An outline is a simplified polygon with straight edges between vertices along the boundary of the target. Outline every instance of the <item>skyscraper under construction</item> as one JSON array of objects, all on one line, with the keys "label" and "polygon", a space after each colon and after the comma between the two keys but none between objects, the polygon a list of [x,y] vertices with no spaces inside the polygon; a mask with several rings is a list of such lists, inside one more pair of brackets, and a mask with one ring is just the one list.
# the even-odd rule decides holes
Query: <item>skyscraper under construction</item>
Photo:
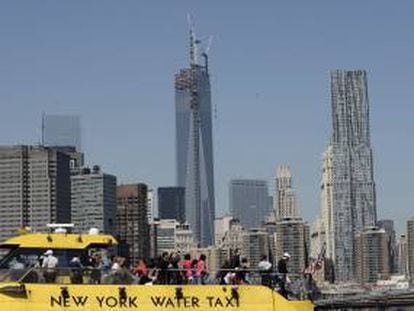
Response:
[{"label": "skyscraper under construction", "polygon": [[[185,188],[185,217],[196,235],[196,240],[201,246],[212,245],[214,236],[214,227],[215,209],[212,125],[212,111],[207,52],[199,53],[198,48],[201,42],[196,39],[194,31],[190,28],[190,67],[181,70],[175,77],[176,134],[176,177],[177,186]],[[203,63],[198,62],[200,57]]]},{"label": "skyscraper under construction", "polygon": [[333,262],[334,266],[335,280],[339,282],[347,281],[352,279],[355,271],[354,252],[354,241],[356,234],[362,231],[366,226],[374,226],[376,222],[376,207],[375,186],[373,170],[373,160],[370,139],[369,112],[369,106],[366,71],[360,70],[352,71],[336,70],[331,72],[331,98],[333,131],[328,150],[325,155],[323,171],[321,218],[326,238],[327,254]]}]

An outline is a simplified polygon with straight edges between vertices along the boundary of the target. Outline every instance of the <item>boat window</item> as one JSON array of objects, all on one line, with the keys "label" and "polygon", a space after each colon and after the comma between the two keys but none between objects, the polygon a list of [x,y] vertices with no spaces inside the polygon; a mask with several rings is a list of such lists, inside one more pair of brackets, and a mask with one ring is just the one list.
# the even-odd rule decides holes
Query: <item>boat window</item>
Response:
[{"label": "boat window", "polygon": [[[19,248],[14,250],[3,259],[0,263],[0,269],[21,269],[33,267],[37,265],[41,265],[41,262],[46,249]],[[81,257],[81,258],[87,256],[86,251],[82,250],[62,250],[53,250],[53,255],[58,258],[58,267],[68,267],[71,259],[76,256]]]},{"label": "boat window", "polygon": [[15,248],[0,248],[0,265],[1,267],[1,263],[12,253]]}]

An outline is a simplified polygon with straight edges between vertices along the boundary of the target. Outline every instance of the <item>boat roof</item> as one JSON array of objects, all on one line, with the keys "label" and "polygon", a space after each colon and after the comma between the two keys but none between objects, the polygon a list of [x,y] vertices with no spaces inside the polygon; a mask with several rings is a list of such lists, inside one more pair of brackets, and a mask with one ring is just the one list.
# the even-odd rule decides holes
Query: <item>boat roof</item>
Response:
[{"label": "boat roof", "polygon": [[111,235],[97,234],[96,235],[90,234],[80,234],[58,233],[30,233],[11,238],[8,240],[0,244],[0,247],[14,247],[29,248],[52,249],[86,249],[92,246],[109,246],[118,244],[115,238]]}]

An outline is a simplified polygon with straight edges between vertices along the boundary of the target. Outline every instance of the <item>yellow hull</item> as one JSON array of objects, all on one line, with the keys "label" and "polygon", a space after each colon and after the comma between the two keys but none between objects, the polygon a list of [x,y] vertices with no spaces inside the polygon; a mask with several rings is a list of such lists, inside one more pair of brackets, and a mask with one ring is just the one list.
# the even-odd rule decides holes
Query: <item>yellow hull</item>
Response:
[{"label": "yellow hull", "polygon": [[233,310],[244,311],[305,310],[313,310],[313,304],[307,301],[288,301],[278,294],[263,286],[241,286],[236,289],[230,286],[207,285],[203,286],[178,286],[156,285],[152,286],[128,285],[70,285],[64,286],[49,284],[26,284],[22,287],[15,283],[13,284],[0,284],[0,309],[6,311],[80,310],[140,310],[144,311],[161,310]]}]

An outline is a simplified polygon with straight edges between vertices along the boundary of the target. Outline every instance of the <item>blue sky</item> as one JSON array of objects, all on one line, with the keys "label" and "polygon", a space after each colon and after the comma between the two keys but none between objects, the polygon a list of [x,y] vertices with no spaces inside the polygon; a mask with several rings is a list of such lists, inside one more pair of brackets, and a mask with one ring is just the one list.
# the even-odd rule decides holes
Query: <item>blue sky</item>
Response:
[{"label": "blue sky", "polygon": [[216,189],[218,214],[228,209],[228,181],[232,178],[262,178],[271,181],[276,166],[285,162],[291,165],[303,216],[312,222],[319,212],[319,190],[321,155],[329,138],[330,128],[328,88],[328,73],[330,69],[366,69],[368,73],[378,212],[380,218],[394,218],[401,232],[405,227],[405,219],[414,215],[413,202],[414,151],[413,140],[414,56],[413,29],[414,2],[410,0],[390,1],[331,0],[247,1],[241,0],[211,1],[107,0],[36,1],[6,0],[0,2],[0,144],[35,143],[39,141],[41,113],[78,114],[82,117],[84,150],[88,164],[100,164],[108,172],[117,175],[120,182],[144,181],[156,186],[174,185],[174,100],[173,75],[187,64],[187,12],[194,16],[197,30],[202,36],[215,35],[210,53],[213,102],[218,113],[214,123]]}]

